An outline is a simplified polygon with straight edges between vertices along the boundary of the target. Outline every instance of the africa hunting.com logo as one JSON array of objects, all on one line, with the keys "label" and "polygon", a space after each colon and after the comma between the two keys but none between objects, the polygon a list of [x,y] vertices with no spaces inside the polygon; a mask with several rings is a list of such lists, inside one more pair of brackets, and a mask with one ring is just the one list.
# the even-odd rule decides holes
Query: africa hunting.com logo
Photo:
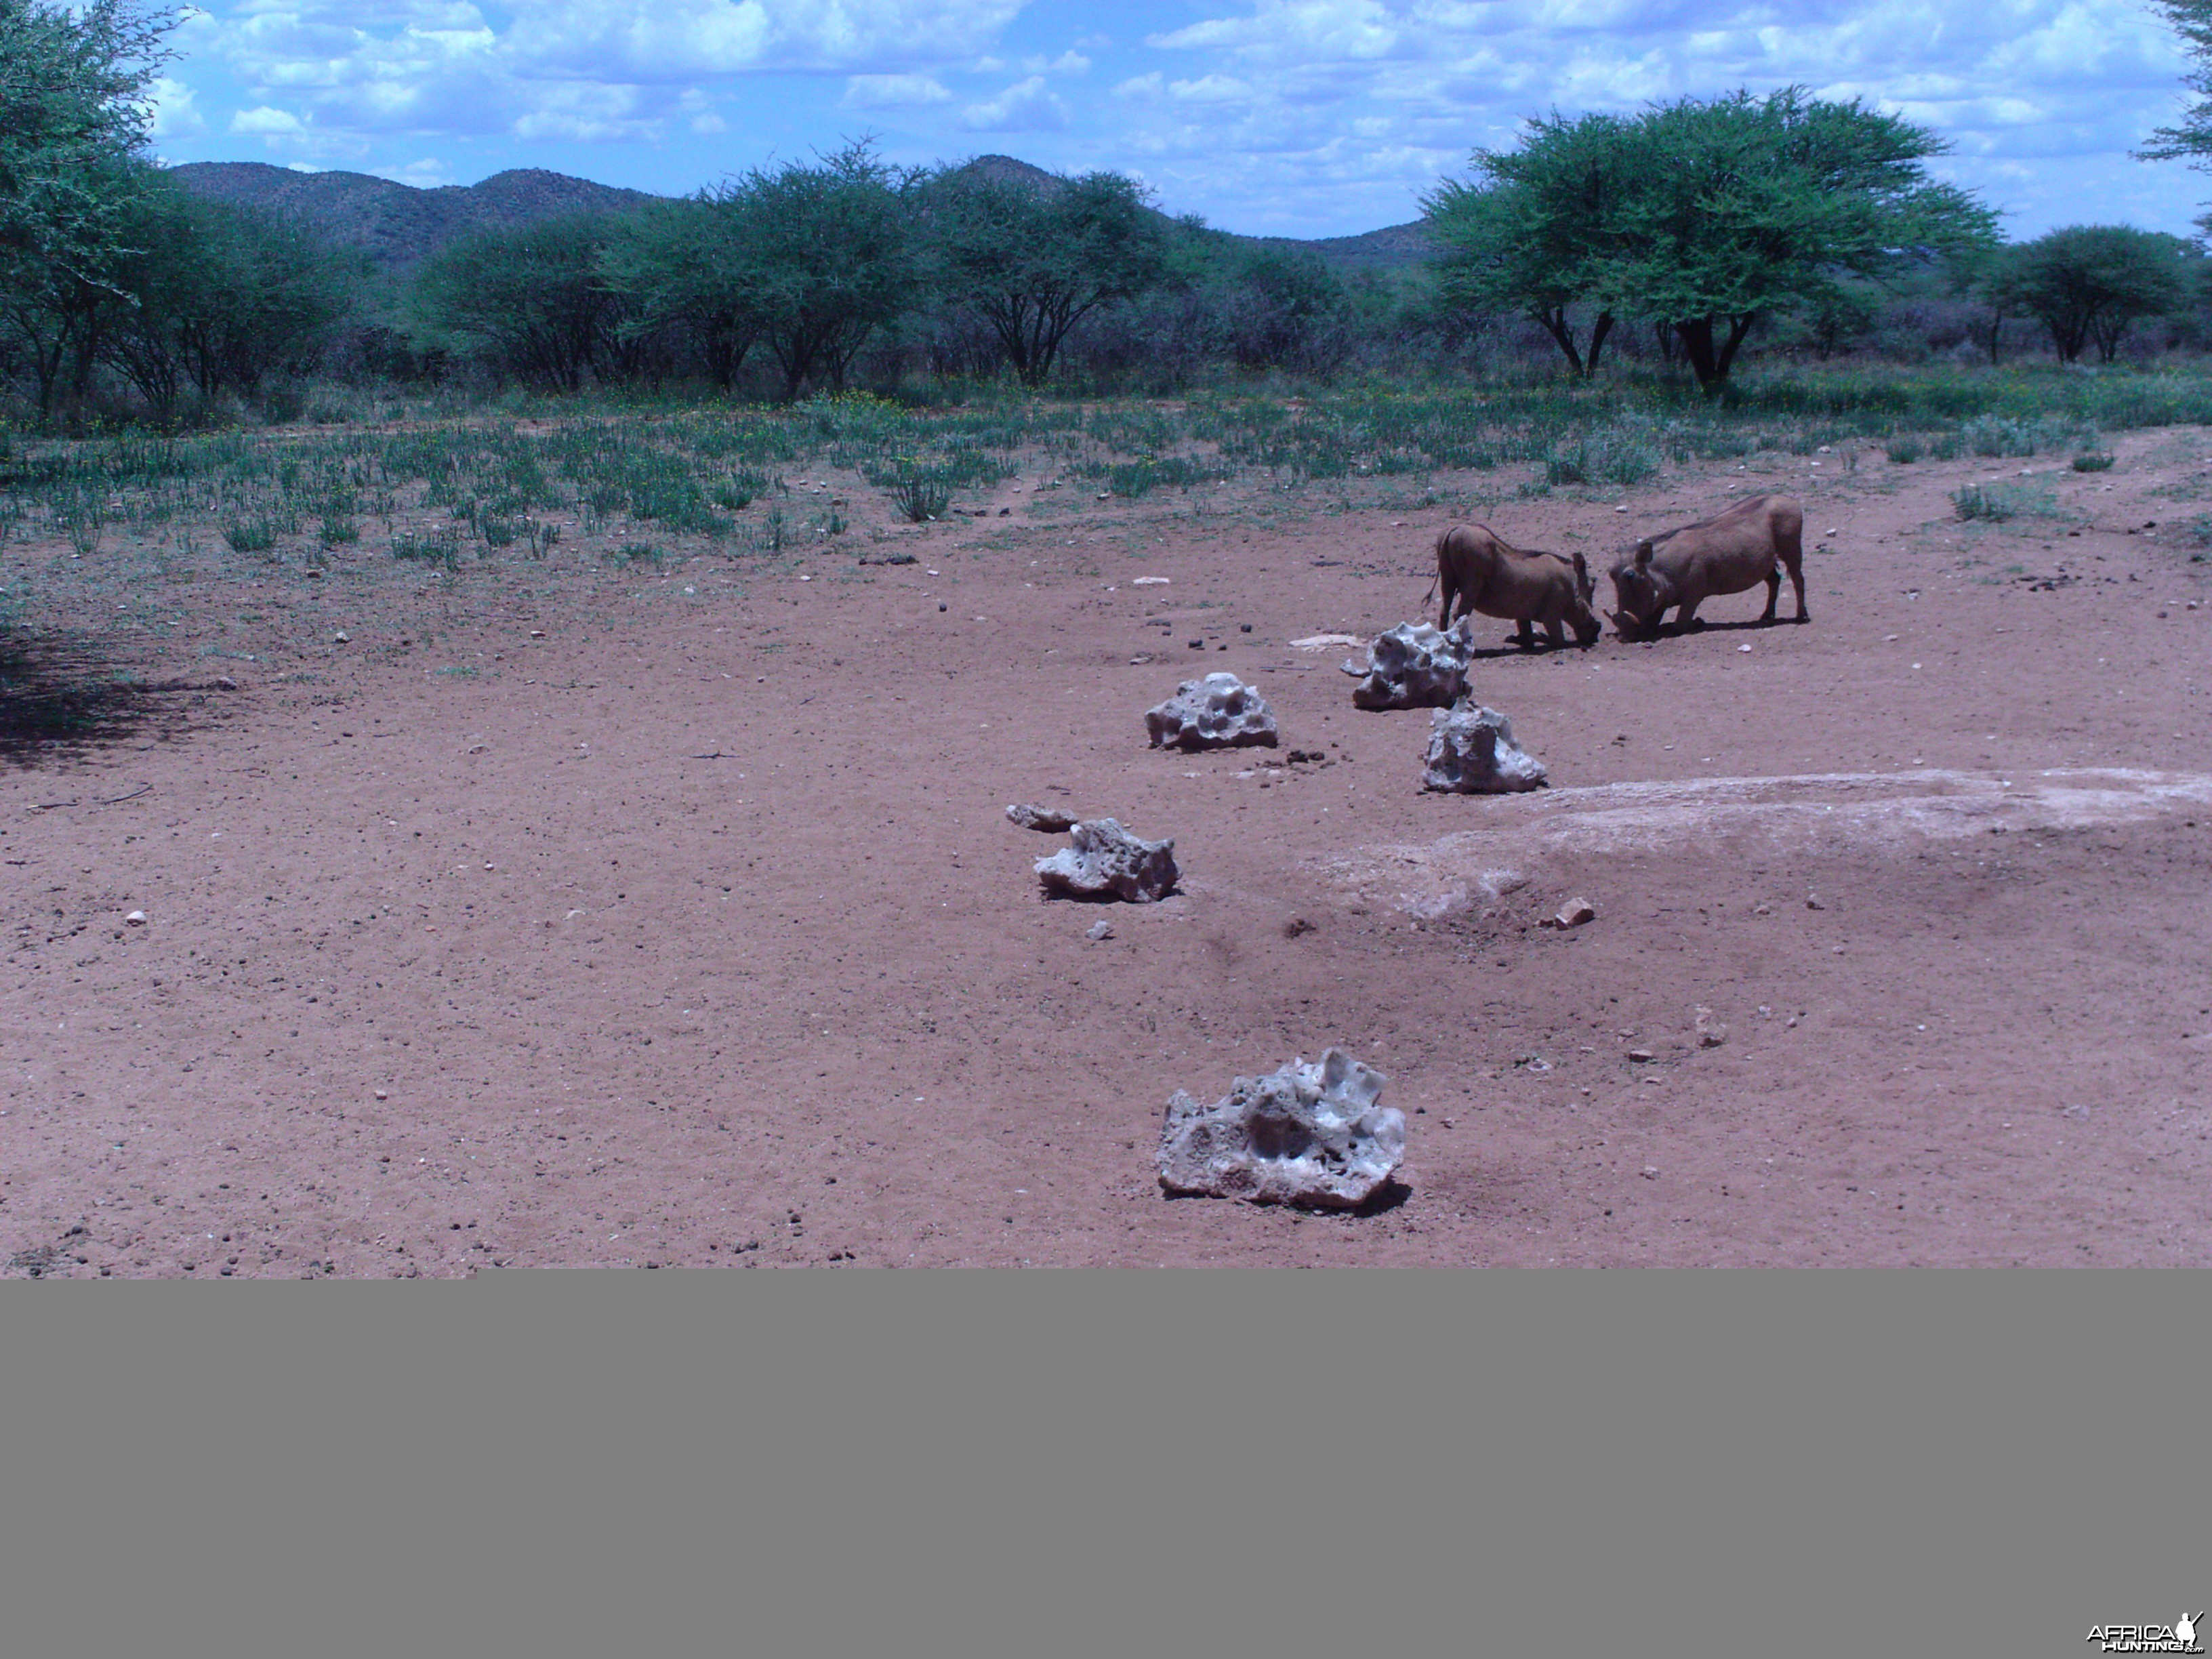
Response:
[{"label": "africa hunting.com logo", "polygon": [[2093,1627],[2085,1639],[2097,1645],[2099,1653],[2138,1654],[2161,1653],[2202,1655],[2207,1650],[2197,1639],[2198,1625],[2207,1616],[2202,1612],[2177,1620],[2172,1626],[2116,1624]]}]

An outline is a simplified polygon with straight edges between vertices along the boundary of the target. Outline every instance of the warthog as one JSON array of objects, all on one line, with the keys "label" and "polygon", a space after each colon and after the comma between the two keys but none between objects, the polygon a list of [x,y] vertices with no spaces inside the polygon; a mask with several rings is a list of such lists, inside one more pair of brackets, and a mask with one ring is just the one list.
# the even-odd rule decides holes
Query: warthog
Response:
[{"label": "warthog", "polygon": [[1583,555],[1565,556],[1515,549],[1483,525],[1448,529],[1437,541],[1437,584],[1443,592],[1438,629],[1450,627],[1455,601],[1461,616],[1474,613],[1518,622],[1517,641],[1524,649],[1534,647],[1533,624],[1542,623],[1553,646],[1564,646],[1563,625],[1573,627],[1578,644],[1591,646],[1601,634],[1601,625],[1590,606],[1595,584]]},{"label": "warthog", "polygon": [[1641,540],[1610,572],[1618,606],[1611,617],[1625,639],[1656,634],[1663,611],[1678,606],[1677,625],[1684,630],[1694,625],[1695,611],[1709,597],[1745,592],[1764,580],[1769,594],[1761,622],[1775,621],[1782,572],[1786,569],[1796,592],[1798,623],[1808,621],[1802,565],[1802,507],[1794,499],[1778,495],[1759,495],[1738,503],[1714,518]]}]

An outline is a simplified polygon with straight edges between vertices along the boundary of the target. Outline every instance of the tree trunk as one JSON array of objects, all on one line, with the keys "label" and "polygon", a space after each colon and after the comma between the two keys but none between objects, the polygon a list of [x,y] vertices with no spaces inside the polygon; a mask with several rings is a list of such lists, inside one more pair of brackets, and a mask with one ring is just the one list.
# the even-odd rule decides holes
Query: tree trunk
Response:
[{"label": "tree trunk", "polygon": [[1675,329],[1702,390],[1714,395],[1725,385],[1736,354],[1757,319],[1757,313],[1747,313],[1728,318],[1725,334],[1716,343],[1716,317],[1708,316],[1676,323]]},{"label": "tree trunk", "polygon": [[1594,377],[1598,367],[1601,349],[1614,324],[1613,314],[1609,310],[1601,312],[1595,322],[1588,354],[1585,379]]},{"label": "tree trunk", "polygon": [[1569,361],[1574,374],[1578,378],[1587,378],[1588,371],[1575,340],[1571,325],[1568,323],[1565,308],[1562,307],[1544,309],[1532,313],[1551,333]]}]

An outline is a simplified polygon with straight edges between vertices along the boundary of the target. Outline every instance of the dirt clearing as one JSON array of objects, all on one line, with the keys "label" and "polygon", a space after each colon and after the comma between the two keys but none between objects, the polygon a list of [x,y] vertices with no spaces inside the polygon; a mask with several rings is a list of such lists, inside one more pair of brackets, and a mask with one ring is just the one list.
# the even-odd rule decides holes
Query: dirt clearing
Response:
[{"label": "dirt clearing", "polygon": [[[2036,467],[2056,506],[2041,516],[1962,523],[1949,493],[2019,465],[1757,455],[1635,489],[1502,502],[1484,515],[1516,544],[1586,553],[1601,572],[1627,540],[1768,488],[1805,501],[1809,625],[1753,626],[1765,591],[1710,602],[1698,634],[1522,655],[1487,621],[1470,683],[1549,769],[1553,788],[1513,799],[1424,794],[1427,713],[1355,711],[1339,643],[1419,616],[1444,507],[1332,510],[1164,492],[1048,517],[1010,484],[960,518],[744,574],[713,559],[638,569],[617,586],[513,597],[467,631],[439,630],[431,583],[410,611],[367,611],[334,577],[269,600],[265,649],[205,655],[255,593],[194,588],[196,626],[139,654],[127,696],[59,645],[21,666],[0,764],[7,969],[0,983],[0,1257],[36,1274],[452,1275],[493,1267],[769,1264],[2173,1264],[2211,1261],[2212,591],[2172,501],[2204,481],[2205,434],[2174,428],[2122,437],[2109,474]],[[1151,1165],[1164,1103],[1334,1045],[1382,1069],[1410,1127],[1401,1203],[1334,1218],[1160,1195]],[[1064,842],[1008,824],[1005,806],[1033,800],[1174,839],[1183,890],[1157,907],[1046,902],[1030,866]],[[1147,750],[1143,711],[1214,669],[1258,685],[1282,722],[1283,747],[1191,755]],[[1597,915],[1571,930],[1537,925],[1577,895]]]}]

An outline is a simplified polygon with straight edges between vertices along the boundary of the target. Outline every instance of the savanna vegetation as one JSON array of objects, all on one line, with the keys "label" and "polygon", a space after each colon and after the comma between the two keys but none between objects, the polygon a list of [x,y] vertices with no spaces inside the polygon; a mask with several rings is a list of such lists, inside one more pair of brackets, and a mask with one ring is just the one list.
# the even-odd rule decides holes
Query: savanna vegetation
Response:
[{"label": "savanna vegetation", "polygon": [[[81,8],[0,0],[0,538],[58,535],[81,557],[118,535],[182,568],[204,556],[313,571],[363,533],[408,568],[558,557],[652,562],[672,544],[779,556],[848,528],[835,505],[791,480],[843,468],[916,521],[1019,471],[1121,499],[1217,482],[1395,499],[1450,472],[1498,494],[1632,484],[1700,459],[1872,444],[1899,462],[1968,454],[2099,457],[2110,432],[2212,419],[2203,262],[2195,244],[2124,227],[2077,227],[2006,245],[1986,208],[1926,173],[1941,142],[1899,118],[1793,90],[1659,105],[1633,117],[1546,118],[1426,198],[1429,263],[1349,275],[1309,247],[1232,237],[1162,214],[1123,176],[890,165],[866,144],[748,171],[690,198],[475,236],[405,269],[380,269],[289,221],[191,196],[148,161],[145,95],[173,20],[106,0]],[[2189,156],[2202,112],[2161,142]]]}]

